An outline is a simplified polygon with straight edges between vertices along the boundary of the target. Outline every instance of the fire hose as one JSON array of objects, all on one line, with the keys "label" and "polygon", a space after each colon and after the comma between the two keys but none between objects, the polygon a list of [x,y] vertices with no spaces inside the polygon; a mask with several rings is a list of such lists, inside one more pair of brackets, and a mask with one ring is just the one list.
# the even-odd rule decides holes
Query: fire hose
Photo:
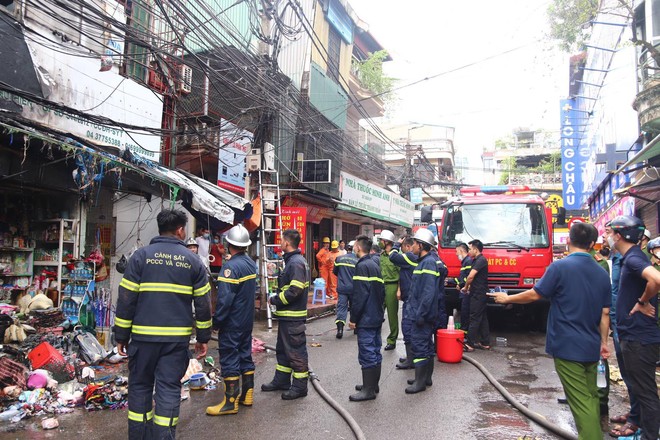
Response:
[{"label": "fire hose", "polygon": [[[543,416],[531,410],[520,403],[482,364],[467,355],[463,355],[463,359],[475,366],[488,380],[494,387],[509,403],[526,417],[551,432],[566,440],[577,440],[578,436],[549,421]],[[351,416],[349,412],[330,396],[320,384],[320,380],[310,366],[310,380],[314,388],[317,392],[346,422],[354,434],[357,440],[366,440],[366,436],[355,419]],[[270,345],[264,345],[265,349],[276,351],[276,348]]]}]

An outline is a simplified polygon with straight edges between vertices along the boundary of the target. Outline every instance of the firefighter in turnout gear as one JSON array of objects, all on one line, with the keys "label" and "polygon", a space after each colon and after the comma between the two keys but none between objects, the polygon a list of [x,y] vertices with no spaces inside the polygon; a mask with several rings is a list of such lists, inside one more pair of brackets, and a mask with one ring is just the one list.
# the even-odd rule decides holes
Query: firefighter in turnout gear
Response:
[{"label": "firefighter in turnout gear", "polygon": [[400,363],[395,365],[397,369],[410,369],[414,368],[411,347],[411,335],[413,322],[410,320],[409,299],[412,283],[413,270],[417,267],[417,257],[412,251],[414,240],[410,237],[406,237],[394,245],[396,252],[391,252],[389,257],[391,262],[400,268],[400,298],[403,303],[403,307],[401,325],[406,353],[406,357],[399,359]]},{"label": "firefighter in turnout gear", "polygon": [[435,238],[429,229],[419,229],[414,237],[413,252],[418,256],[417,267],[413,270],[412,285],[409,301],[410,318],[413,324],[411,335],[411,349],[415,371],[415,379],[409,382],[410,386],[405,389],[406,393],[411,394],[423,391],[432,384],[432,375],[434,367],[434,356],[433,335],[437,327],[441,312],[440,293],[444,291],[439,284],[444,281],[439,269],[444,267],[434,249]]},{"label": "firefighter in turnout gear", "polygon": [[282,232],[282,239],[281,248],[284,254],[285,267],[278,279],[278,294],[269,297],[269,303],[277,308],[273,313],[278,320],[278,332],[276,348],[277,365],[274,378],[270,383],[261,385],[262,391],[286,390],[281,397],[285,400],[291,400],[306,396],[309,376],[308,365],[308,355],[306,345],[306,329],[307,307],[309,287],[309,268],[298,247],[301,239],[300,233],[292,228]]},{"label": "firefighter in turnout gear", "polygon": [[369,257],[370,239],[363,235],[356,238],[355,247],[358,259],[353,280],[353,293],[349,327],[357,331],[358,345],[358,360],[362,369],[363,384],[355,386],[358,393],[349,396],[349,400],[356,401],[375,400],[381,373],[382,355],[380,351],[382,343],[381,330],[383,321],[385,293],[384,285],[379,266]]},{"label": "firefighter in turnout gear", "polygon": [[[206,414],[213,415],[237,414],[239,403],[246,406],[252,406],[253,402],[254,374],[255,366],[251,356],[252,348],[252,334],[254,319],[254,301],[256,290],[256,263],[245,253],[251,242],[247,229],[242,225],[236,225],[228,231],[226,238],[231,258],[224,265],[218,277],[218,290],[216,311],[213,317],[213,327],[218,329],[218,344],[221,373],[223,378],[225,395],[220,404],[206,408]],[[243,381],[239,393],[239,380]]]},{"label": "firefighter in turnout gear", "polygon": [[397,292],[399,289],[400,269],[390,261],[389,256],[392,252],[397,252],[392,248],[396,238],[390,230],[383,230],[380,234],[379,239],[382,244],[383,249],[379,262],[382,275],[385,285],[385,305],[390,331],[387,337],[387,343],[384,350],[393,350],[396,346],[399,331],[398,326],[398,313],[399,305],[397,297]]},{"label": "firefighter in turnout gear", "polygon": [[337,327],[336,339],[341,339],[343,336],[343,330],[346,323],[349,302],[352,295],[353,287],[353,278],[355,271],[355,267],[358,260],[352,249],[354,242],[349,242],[348,253],[335,258],[333,273],[338,279],[337,291],[339,299],[337,305],[337,317],[335,322]]},{"label": "firefighter in turnout gear", "polygon": [[[189,363],[189,340],[196,326],[196,353],[198,358],[205,356],[211,333],[210,287],[204,266],[198,257],[185,247],[184,243],[187,218],[183,211],[166,209],[158,214],[157,221],[160,235],[152,239],[149,245],[137,250],[130,260],[119,286],[117,309],[114,328],[118,354],[129,356],[129,380],[128,413],[129,439],[174,439],[178,421],[180,402],[181,382]],[[192,307],[193,303],[195,311],[194,319]],[[151,406],[155,399],[155,409]]]}]

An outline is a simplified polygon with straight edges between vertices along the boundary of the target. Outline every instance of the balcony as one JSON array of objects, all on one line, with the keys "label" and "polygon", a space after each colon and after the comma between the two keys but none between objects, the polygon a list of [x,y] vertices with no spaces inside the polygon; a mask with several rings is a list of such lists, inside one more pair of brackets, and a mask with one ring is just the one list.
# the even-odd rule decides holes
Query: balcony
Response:
[{"label": "balcony", "polygon": [[640,92],[636,97],[633,103],[633,108],[637,111],[640,124],[642,131],[660,132],[660,69],[656,60],[645,51],[641,53],[638,69],[638,80],[640,84]]},{"label": "balcony", "polygon": [[360,80],[356,69],[351,69],[351,73],[349,76],[349,89],[357,98],[360,102],[366,113],[369,117],[374,118],[383,116],[385,109],[383,100],[379,97],[371,97],[375,94],[364,86],[362,84]]}]

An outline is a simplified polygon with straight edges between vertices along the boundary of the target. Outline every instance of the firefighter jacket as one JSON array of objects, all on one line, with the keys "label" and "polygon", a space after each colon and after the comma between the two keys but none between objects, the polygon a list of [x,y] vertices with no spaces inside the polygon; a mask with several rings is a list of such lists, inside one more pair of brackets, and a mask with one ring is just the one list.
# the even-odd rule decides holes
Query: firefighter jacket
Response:
[{"label": "firefighter jacket", "polygon": [[398,242],[395,246],[394,251],[390,253],[389,258],[392,263],[400,269],[400,279],[401,301],[407,301],[409,296],[410,290],[412,286],[412,277],[414,268],[417,267],[417,256],[411,252],[404,253],[400,251]]},{"label": "firefighter jacket", "polygon": [[353,289],[353,278],[355,271],[355,267],[358,260],[356,255],[352,253],[347,253],[336,258],[334,265],[333,272],[338,278],[337,293],[351,296]]},{"label": "firefighter jacket", "polygon": [[306,261],[299,250],[284,254],[285,267],[278,279],[278,295],[271,296],[271,304],[276,306],[276,311],[272,313],[280,320],[305,320],[307,317],[307,307],[309,287],[309,269]]},{"label": "firefighter jacket", "polygon": [[[198,342],[207,343],[211,335],[210,285],[208,281],[206,269],[198,256],[186,248],[182,241],[173,236],[158,236],[153,238],[148,246],[138,249],[129,260],[128,266],[119,285],[117,308],[114,327],[116,341],[126,342],[130,339],[151,342],[187,342],[192,334],[193,326],[197,327],[196,338]],[[194,302],[195,318],[191,306]]]},{"label": "firefighter jacket", "polygon": [[459,289],[465,286],[467,278],[472,268],[472,258],[466,255],[461,262],[461,267],[458,278],[454,279]]},{"label": "firefighter jacket", "polygon": [[351,299],[350,318],[350,322],[354,322],[358,328],[380,328],[384,319],[384,307],[385,295],[384,282],[381,276],[380,268],[368,254],[358,260],[353,278],[353,294]]},{"label": "firefighter jacket", "polygon": [[[442,280],[443,286],[440,285],[441,277],[440,269],[444,267],[436,252],[431,251],[419,259],[417,267],[413,270],[412,287],[408,301],[409,307],[409,315],[411,320],[419,325],[423,325],[426,323],[435,325],[439,321],[440,315],[440,293],[444,294],[444,276]],[[446,277],[446,267],[444,271]]]},{"label": "firefighter jacket", "polygon": [[380,267],[383,279],[385,283],[394,283],[399,281],[400,275],[400,269],[387,257],[394,252],[397,252],[393,247],[389,252],[385,250],[381,253],[380,263]]},{"label": "firefighter jacket", "polygon": [[254,323],[254,303],[256,291],[256,274],[257,268],[255,262],[243,252],[233,255],[223,266],[217,281],[218,290],[216,310],[213,319],[213,327],[223,331],[251,331]]}]

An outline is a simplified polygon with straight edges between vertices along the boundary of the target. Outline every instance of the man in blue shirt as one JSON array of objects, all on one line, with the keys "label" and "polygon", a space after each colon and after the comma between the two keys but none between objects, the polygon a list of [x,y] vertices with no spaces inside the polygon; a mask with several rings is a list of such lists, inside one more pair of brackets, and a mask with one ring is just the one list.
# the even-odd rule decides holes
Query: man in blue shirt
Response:
[{"label": "man in blue shirt", "polygon": [[616,307],[616,326],[620,342],[621,350],[630,381],[631,393],[639,401],[641,412],[640,422],[641,438],[645,440],[656,440],[660,429],[660,404],[655,377],[655,371],[660,348],[660,329],[657,324],[656,312],[658,305],[657,293],[660,288],[660,273],[653,268],[648,258],[637,245],[644,233],[645,228],[641,220],[633,216],[619,216],[610,222],[610,233],[607,238],[610,245],[623,256]]},{"label": "man in blue shirt", "polygon": [[495,303],[506,304],[510,303],[525,304],[544,298],[551,302],[547,325],[546,352],[552,356],[578,430],[579,440],[603,440],[600,425],[599,397],[596,384],[597,366],[600,357],[609,358],[607,343],[609,328],[609,308],[611,304],[611,290],[609,277],[588,252],[596,242],[599,233],[593,225],[585,223],[575,223],[569,231],[569,256],[551,264],[542,278],[532,289],[510,296],[502,292],[487,294],[495,298]]}]

